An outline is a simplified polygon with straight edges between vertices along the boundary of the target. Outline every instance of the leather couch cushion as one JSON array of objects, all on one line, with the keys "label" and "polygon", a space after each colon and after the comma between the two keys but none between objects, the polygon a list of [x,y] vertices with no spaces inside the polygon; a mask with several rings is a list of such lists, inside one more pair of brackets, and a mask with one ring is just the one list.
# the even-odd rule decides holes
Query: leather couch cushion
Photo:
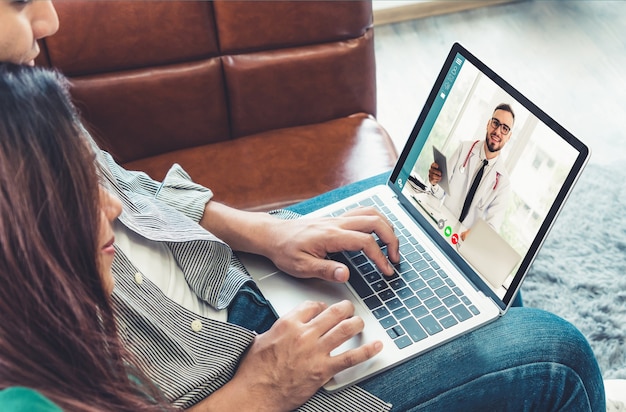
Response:
[{"label": "leather couch cushion", "polygon": [[291,204],[345,184],[389,170],[398,156],[390,138],[374,118],[362,113],[376,116],[376,83],[371,1],[240,1],[236,0],[192,1],[75,0],[55,2],[62,25],[56,34],[39,41],[42,51],[36,63],[55,67],[71,78],[71,94],[95,140],[121,164],[136,170],[143,170],[159,181],[174,162],[180,163],[196,181],[214,190],[216,199],[238,208],[266,210]]},{"label": "leather couch cushion", "polygon": [[98,76],[86,76],[73,79],[72,94],[75,102],[94,137],[101,147],[113,153],[119,162],[126,162],[174,150],[229,139],[230,129],[227,100],[223,84],[222,66],[218,58],[198,62],[160,67],[147,71],[143,70],[116,72]]},{"label": "leather couch cushion", "polygon": [[66,75],[75,76],[180,63],[218,55],[219,51],[212,5],[206,1],[186,1],[183,8],[179,2],[167,1],[128,1],[91,0],[82,2],[68,1],[56,1],[55,6],[62,22],[60,31],[45,40],[49,54],[48,64],[61,68]]},{"label": "leather couch cushion", "polygon": [[223,57],[226,86],[229,96],[233,138],[273,129],[320,122],[361,112],[376,113],[375,86],[365,90],[364,85],[376,84],[374,61],[373,32],[369,31],[362,37],[332,44],[254,53]]},{"label": "leather couch cushion", "polygon": [[[282,129],[222,142],[174,152],[124,164],[127,169],[144,171],[154,178],[161,181],[172,163],[179,163],[190,175],[194,181],[212,189],[215,200],[243,209],[265,211],[290,205],[352,182],[391,170],[395,162],[395,150],[385,132],[371,116],[364,114],[357,114],[351,116],[313,125]],[[270,173],[260,174],[259,162],[270,166]],[[258,199],[263,199],[263,205],[258,206]],[[326,150],[319,150],[321,145]]]},{"label": "leather couch cushion", "polygon": [[299,1],[296,7],[289,1],[257,1],[252,3],[248,0],[241,1],[233,0],[219,0],[214,2],[214,7],[220,46],[223,54],[237,54],[259,50],[267,50],[312,44],[329,43],[346,39],[360,37],[372,23],[371,2],[343,1]]}]

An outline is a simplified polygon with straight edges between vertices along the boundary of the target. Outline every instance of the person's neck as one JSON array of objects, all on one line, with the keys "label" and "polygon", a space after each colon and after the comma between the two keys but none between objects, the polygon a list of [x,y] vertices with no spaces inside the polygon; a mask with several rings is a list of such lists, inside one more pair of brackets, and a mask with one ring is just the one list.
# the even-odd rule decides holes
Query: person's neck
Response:
[{"label": "person's neck", "polygon": [[485,154],[485,158],[489,161],[496,158],[499,154],[500,152],[499,150],[495,152],[491,152],[488,147],[486,142],[484,142],[483,145],[483,149]]}]

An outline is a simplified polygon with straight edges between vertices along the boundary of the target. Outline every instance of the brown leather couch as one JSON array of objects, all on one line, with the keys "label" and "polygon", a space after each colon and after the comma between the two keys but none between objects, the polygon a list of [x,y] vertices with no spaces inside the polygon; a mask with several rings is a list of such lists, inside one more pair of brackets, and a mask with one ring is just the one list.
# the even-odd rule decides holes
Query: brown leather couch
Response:
[{"label": "brown leather couch", "polygon": [[61,25],[57,34],[43,41],[37,64],[57,67],[72,80],[72,95],[95,139],[129,170],[142,170],[160,181],[173,163],[179,163],[195,181],[214,190],[214,199],[245,210],[268,210],[289,205],[343,185],[387,171],[392,167],[398,155],[390,138],[376,120],[376,84],[371,1],[137,1],[55,0]]}]

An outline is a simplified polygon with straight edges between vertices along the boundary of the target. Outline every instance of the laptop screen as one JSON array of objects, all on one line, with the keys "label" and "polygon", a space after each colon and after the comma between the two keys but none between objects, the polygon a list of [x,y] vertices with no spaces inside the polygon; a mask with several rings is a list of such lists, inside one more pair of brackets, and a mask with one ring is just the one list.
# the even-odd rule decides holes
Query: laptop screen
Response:
[{"label": "laptop screen", "polygon": [[589,157],[588,148],[460,45],[455,43],[450,52],[389,181],[400,200],[457,266],[504,309],[511,302],[563,204]]}]

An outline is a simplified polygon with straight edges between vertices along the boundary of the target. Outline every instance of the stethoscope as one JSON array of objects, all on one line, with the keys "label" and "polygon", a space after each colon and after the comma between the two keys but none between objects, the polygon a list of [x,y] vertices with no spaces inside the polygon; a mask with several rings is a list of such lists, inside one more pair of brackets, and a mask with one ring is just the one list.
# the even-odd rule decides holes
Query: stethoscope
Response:
[{"label": "stethoscope", "polygon": [[466,169],[467,164],[470,158],[475,147],[480,141],[481,140],[476,140],[472,145],[470,149],[467,154],[463,163],[460,167],[459,170],[461,174],[464,174]]},{"label": "stethoscope", "polygon": [[[465,158],[463,163],[459,168],[459,173],[464,174],[468,163],[473,151],[475,147],[480,141],[481,140],[476,140],[472,145]],[[496,172],[496,176],[494,185],[492,189],[492,190],[496,190],[496,189],[498,185],[501,174],[498,172]]]}]

